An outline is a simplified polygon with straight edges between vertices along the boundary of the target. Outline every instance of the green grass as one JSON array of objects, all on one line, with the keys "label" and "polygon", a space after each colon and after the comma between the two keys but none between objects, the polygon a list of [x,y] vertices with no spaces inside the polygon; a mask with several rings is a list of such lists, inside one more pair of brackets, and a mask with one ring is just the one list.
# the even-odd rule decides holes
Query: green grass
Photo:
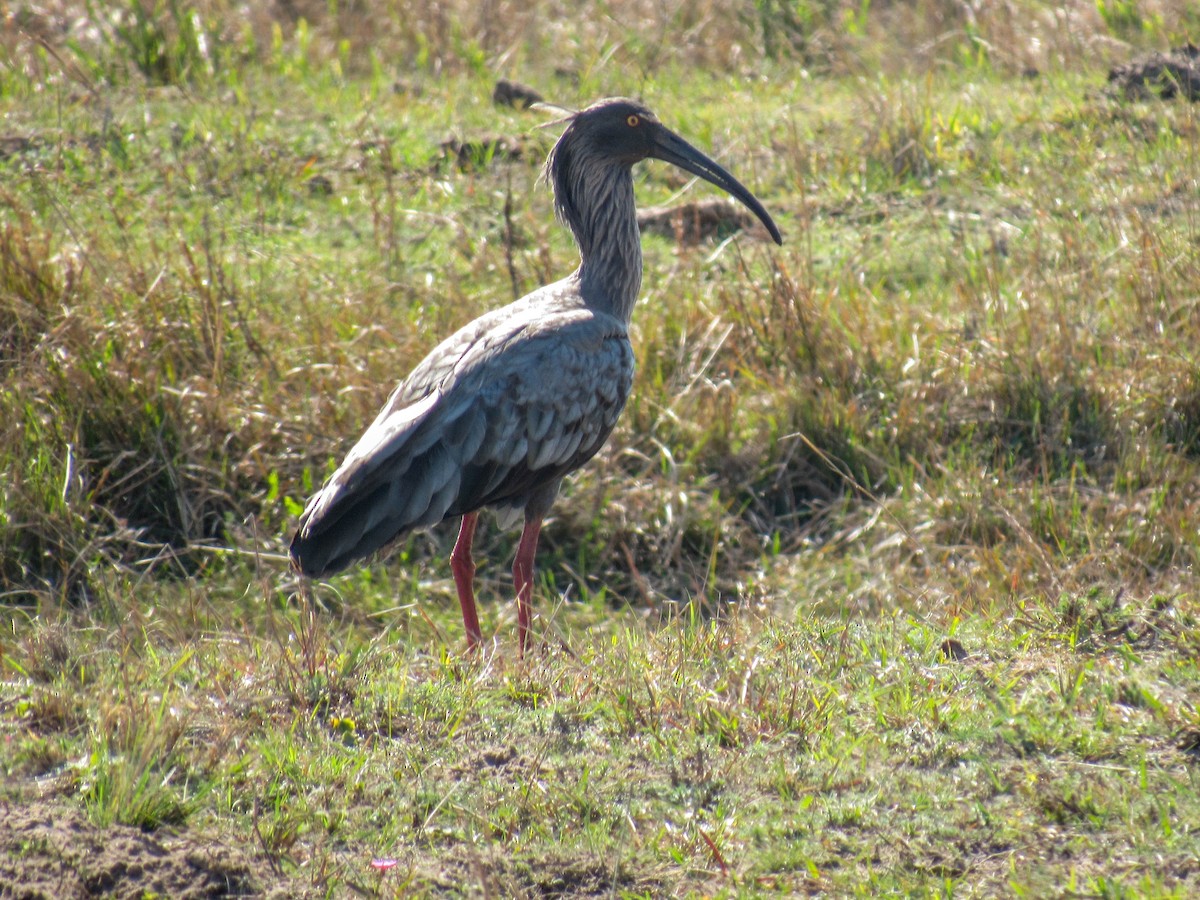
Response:
[{"label": "green grass", "polygon": [[[1068,28],[1046,4],[989,7],[967,21],[959,4],[758,4],[741,16],[698,0],[656,17],[625,3],[575,23],[544,6],[442,12],[420,5],[295,4],[291,19],[207,2],[68,7],[94,27],[55,30],[52,11],[21,7],[0,47],[0,617],[0,805],[78,807],[106,835],[123,825],[246,854],[258,890],[310,895],[659,896],[845,895],[1186,897],[1200,889],[1196,747],[1200,742],[1200,309],[1200,112],[1186,104],[1119,101],[1102,91],[1106,63],[1197,34],[1191,5],[1082,4]],[[750,239],[688,248],[648,235],[643,299],[634,315],[635,393],[607,449],[569,482],[544,532],[535,602],[538,651],[517,664],[509,569],[516,536],[481,528],[479,586],[488,651],[468,659],[447,561],[454,526],[408,539],[391,557],[309,588],[287,573],[282,554],[297,512],[405,372],[454,326],[571,270],[577,257],[538,173],[554,135],[542,114],[492,106],[495,76],[520,77],[567,106],[618,93],[642,95],[669,125],[720,159],[760,196],[786,233],[781,250]],[[641,204],[676,201],[686,179],[652,163],[636,173]],[[500,137],[521,149],[460,168],[442,142]],[[4,847],[9,860],[40,859],[41,838]]]}]

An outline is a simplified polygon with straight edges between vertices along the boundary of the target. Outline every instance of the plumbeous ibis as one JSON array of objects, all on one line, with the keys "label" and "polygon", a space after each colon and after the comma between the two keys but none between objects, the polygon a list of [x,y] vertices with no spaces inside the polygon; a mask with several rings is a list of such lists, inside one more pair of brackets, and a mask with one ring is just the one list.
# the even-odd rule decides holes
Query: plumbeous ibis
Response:
[{"label": "plumbeous ibis", "polygon": [[633,164],[649,158],[666,161],[725,190],[756,214],[777,244],[783,242],[777,227],[760,202],[726,170],[668,129],[643,104],[621,98],[602,100],[570,116],[544,167],[554,192],[556,212],[573,233],[582,259],[574,273],[472,321],[435,347],[398,387],[334,474],[306,506],[290,546],[292,566],[307,576],[323,576],[341,569],[415,530],[461,516],[460,532],[450,558],[470,649],[482,640],[473,592],[472,540],[480,511],[489,506],[502,517],[523,513],[524,524],[513,567],[521,655],[529,647],[534,559],[541,524],[556,498],[563,477],[588,461],[604,444],[625,405],[633,381],[634,357],[627,329],[641,286],[642,260],[631,172]]}]

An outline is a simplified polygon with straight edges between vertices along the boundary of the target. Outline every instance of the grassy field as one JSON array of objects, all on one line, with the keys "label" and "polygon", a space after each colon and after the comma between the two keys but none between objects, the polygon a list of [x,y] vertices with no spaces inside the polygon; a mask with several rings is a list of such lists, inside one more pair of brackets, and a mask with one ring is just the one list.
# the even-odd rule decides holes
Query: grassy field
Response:
[{"label": "grassy field", "polygon": [[[1200,36],[1200,15],[1189,2],[1004,3],[614,2],[583,11],[568,3],[160,2],[61,2],[11,5],[0,46],[0,896],[873,896],[1190,897],[1200,890],[1200,105],[1108,89],[1108,66]],[[468,657],[448,562],[454,523],[409,539],[387,558],[312,587],[289,574],[283,553],[298,512],[407,370],[453,327],[572,270],[578,258],[538,172],[556,133],[546,112],[494,105],[498,77],[516,78],[567,107],[617,93],[641,97],[674,129],[726,165],[762,199],[786,235],[781,249],[750,234],[692,244],[647,234],[634,395],[608,447],[564,487],[540,549],[535,653],[518,663],[509,568],[517,536],[485,525],[478,541],[485,653]],[[640,204],[684,203],[713,196],[661,163],[636,171]]]}]

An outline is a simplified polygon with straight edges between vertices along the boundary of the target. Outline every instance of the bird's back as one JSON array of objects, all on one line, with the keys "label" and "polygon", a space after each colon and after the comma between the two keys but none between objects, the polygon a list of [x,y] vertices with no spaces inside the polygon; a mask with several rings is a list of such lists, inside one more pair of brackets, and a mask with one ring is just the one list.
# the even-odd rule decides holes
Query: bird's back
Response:
[{"label": "bird's back", "polygon": [[400,386],[333,476],[307,506],[291,546],[292,564],[307,575],[324,575],[378,550],[409,531],[488,506],[522,508],[531,501],[548,506],[562,477],[591,458],[607,439],[628,397],[633,375],[633,357],[624,322],[586,307],[574,277],[543,288],[509,306],[480,317],[437,346]]}]

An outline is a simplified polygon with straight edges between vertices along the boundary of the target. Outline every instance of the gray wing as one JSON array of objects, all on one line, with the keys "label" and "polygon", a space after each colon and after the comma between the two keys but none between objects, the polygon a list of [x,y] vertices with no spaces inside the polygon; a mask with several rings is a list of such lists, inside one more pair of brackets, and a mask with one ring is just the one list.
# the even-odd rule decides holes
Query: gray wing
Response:
[{"label": "gray wing", "polygon": [[623,326],[612,318],[581,310],[543,310],[537,315],[510,317],[501,327],[479,330],[476,322],[442,345],[395,391],[387,405],[320,492],[307,505],[291,548],[294,565],[307,574],[331,573],[380,548],[409,531],[488,506],[523,507],[539,491],[552,495],[560,479],[595,455],[611,432],[628,397],[633,375],[633,353]]}]

